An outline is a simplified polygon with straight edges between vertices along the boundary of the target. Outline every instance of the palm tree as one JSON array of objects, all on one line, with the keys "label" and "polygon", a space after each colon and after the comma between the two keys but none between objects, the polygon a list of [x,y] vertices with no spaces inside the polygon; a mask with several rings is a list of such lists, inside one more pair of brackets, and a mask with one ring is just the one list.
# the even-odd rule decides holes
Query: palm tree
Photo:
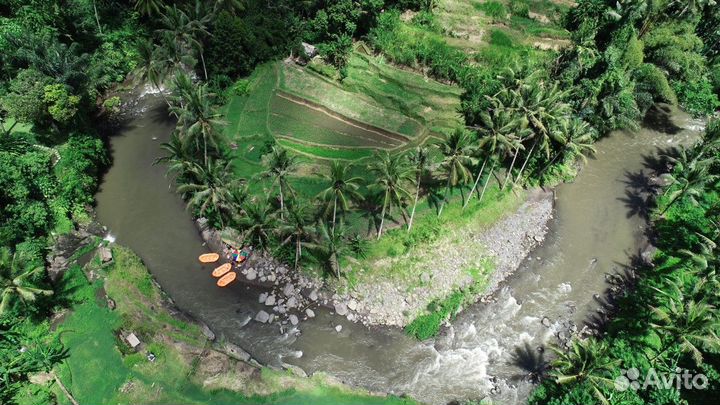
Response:
[{"label": "palm tree", "polygon": [[412,181],[413,177],[413,169],[404,155],[396,155],[392,156],[386,151],[376,153],[372,163],[368,169],[376,175],[376,181],[375,186],[381,190],[383,194],[383,199],[381,217],[377,236],[378,240],[382,234],[386,212],[389,214],[394,206],[400,207],[403,217],[405,217],[403,202],[405,198],[409,198],[410,194],[403,184]]},{"label": "palm tree", "polygon": [[28,302],[35,302],[38,296],[49,296],[53,295],[53,291],[40,288],[36,286],[33,279],[44,270],[43,266],[34,265],[16,252],[15,254],[11,254],[10,250],[3,247],[0,251],[0,290],[2,291],[0,297],[0,315],[4,315],[15,298],[19,298],[26,306]]},{"label": "palm tree", "polygon": [[569,104],[565,103],[566,93],[559,89],[557,82],[548,87],[543,82],[536,79],[531,75],[520,83],[519,88],[514,91],[511,106],[520,117],[527,123],[533,134],[526,139],[534,139],[533,143],[517,176],[515,182],[519,181],[534,151],[538,149],[544,151],[545,156],[549,160],[553,141],[559,144],[563,144],[564,140],[557,131],[552,130],[554,126],[563,121],[567,121],[571,110]]},{"label": "palm tree", "polygon": [[226,125],[226,121],[222,120],[222,115],[215,110],[212,104],[212,100],[215,95],[207,91],[207,85],[205,84],[188,88],[185,79],[180,78],[186,75],[178,75],[176,82],[182,86],[178,97],[181,101],[180,106],[174,106],[170,109],[179,116],[177,126],[181,140],[185,143],[193,143],[197,149],[203,148],[204,163],[208,161],[208,145],[213,153],[219,151],[221,143],[224,142],[224,135],[218,127]]},{"label": "palm tree", "polygon": [[206,26],[213,20],[214,15],[213,11],[207,9],[204,2],[196,0],[195,4],[188,15],[189,25],[187,40],[196,50],[200,57],[203,69],[205,81],[208,81],[208,75],[204,57],[204,47],[203,45],[204,39],[211,35]]},{"label": "palm tree", "polygon": [[416,190],[412,209],[407,229],[408,233],[411,230],[421,187],[421,180],[428,167],[430,151],[427,146],[422,145],[415,148],[416,149],[409,154],[409,161],[413,166],[416,174],[415,183]]},{"label": "palm tree", "polygon": [[692,202],[697,203],[696,198],[704,194],[708,185],[717,181],[718,177],[708,171],[713,159],[706,159],[700,160],[696,157],[689,154],[683,149],[678,158],[670,157],[670,160],[675,164],[673,170],[673,174],[666,174],[663,176],[670,184],[665,193],[669,197],[669,202],[661,212],[660,215],[664,215],[677,201],[684,197],[688,197]]},{"label": "palm tree", "polygon": [[174,173],[178,177],[182,177],[187,175],[195,162],[194,157],[190,154],[178,135],[177,131],[174,131],[169,141],[161,144],[161,147],[167,154],[156,159],[153,164],[166,164],[168,173]]},{"label": "palm tree", "polygon": [[214,160],[210,160],[205,164],[192,163],[188,168],[187,174],[188,182],[179,185],[177,189],[178,192],[189,196],[188,206],[198,210],[201,215],[205,215],[210,209],[216,214],[220,223],[221,227],[224,227],[223,213],[229,211],[231,198],[231,189],[239,186],[244,180],[240,179],[235,179],[232,170],[232,163]]},{"label": "palm tree", "polygon": [[330,185],[324,190],[320,192],[318,196],[321,200],[326,202],[326,211],[327,213],[332,205],[332,231],[334,232],[338,208],[343,212],[349,211],[349,199],[361,200],[362,196],[358,190],[362,181],[362,177],[351,177],[352,166],[338,161],[332,161],[329,174],[321,174],[322,177],[330,182]]},{"label": "palm tree", "polygon": [[483,151],[485,159],[476,179],[473,189],[475,189],[482,175],[487,163],[492,163],[489,172],[479,197],[481,202],[490,180],[493,175],[496,164],[505,157],[509,156],[513,150],[518,151],[521,146],[520,141],[516,135],[522,125],[520,120],[512,115],[510,110],[496,108],[488,112],[484,112],[480,114],[480,125],[471,128],[479,131],[478,151]]},{"label": "palm tree", "polygon": [[444,199],[441,204],[438,214],[440,216],[447,201],[452,187],[461,186],[467,183],[472,176],[469,168],[472,164],[473,160],[470,156],[472,152],[471,144],[471,140],[467,131],[459,129],[447,135],[437,146],[444,157],[441,167],[443,174],[446,179],[446,189]]},{"label": "palm tree", "polygon": [[702,349],[717,351],[720,347],[720,339],[717,335],[720,325],[717,309],[703,299],[696,301],[685,295],[679,281],[670,281],[661,289],[652,287],[664,299],[662,305],[650,307],[655,319],[650,325],[657,331],[664,343],[663,348],[652,358],[653,362],[669,349],[676,347],[683,353],[689,353],[698,367],[703,361]]},{"label": "palm tree", "polygon": [[163,50],[159,47],[155,46],[149,39],[139,41],[137,48],[140,60],[135,70],[135,75],[141,80],[150,82],[151,85],[156,88],[163,98],[166,103],[170,105],[169,101],[162,90],[161,86],[168,73],[169,67],[166,60],[162,54]]},{"label": "palm tree", "polygon": [[323,262],[328,268],[332,272],[340,279],[342,271],[340,262],[341,258],[351,253],[350,247],[346,237],[346,229],[342,221],[337,228],[333,230],[329,229],[326,223],[318,223],[316,230],[316,241],[310,245],[314,253],[316,258]]},{"label": "palm tree", "polygon": [[586,122],[578,118],[573,118],[569,120],[563,120],[552,130],[556,132],[556,138],[563,140],[563,146],[560,150],[556,151],[554,156],[538,173],[538,178],[556,162],[559,157],[564,156],[579,157],[586,162],[586,155],[592,155],[596,153],[596,149],[593,145],[593,141],[595,134],[595,130]]},{"label": "palm tree", "polygon": [[288,180],[289,176],[296,170],[298,165],[296,157],[289,154],[287,150],[281,146],[275,145],[270,152],[263,157],[263,163],[267,170],[262,175],[263,177],[270,178],[273,184],[277,183],[279,188],[280,206],[280,219],[283,220],[285,207],[284,202],[284,190],[292,194],[293,192]]},{"label": "palm tree", "polygon": [[592,389],[594,395],[603,405],[611,405],[601,390],[601,387],[613,387],[614,381],[611,377],[621,360],[610,360],[607,354],[607,344],[603,341],[596,341],[591,339],[583,340],[574,339],[569,352],[557,347],[551,347],[558,357],[552,364],[553,369],[550,374],[554,377],[558,384],[587,383]]},{"label": "palm tree", "polygon": [[295,268],[298,269],[301,256],[302,256],[302,247],[312,243],[313,232],[310,226],[311,222],[311,211],[309,206],[297,200],[289,205],[287,221],[280,224],[279,231],[281,235],[286,235],[286,239],[282,243],[283,246],[292,240],[295,242]]},{"label": "palm tree", "polygon": [[239,218],[237,222],[244,235],[244,239],[250,242],[263,251],[267,250],[273,233],[277,228],[277,220],[271,205],[267,200],[258,200],[246,202],[243,208],[245,215]]}]

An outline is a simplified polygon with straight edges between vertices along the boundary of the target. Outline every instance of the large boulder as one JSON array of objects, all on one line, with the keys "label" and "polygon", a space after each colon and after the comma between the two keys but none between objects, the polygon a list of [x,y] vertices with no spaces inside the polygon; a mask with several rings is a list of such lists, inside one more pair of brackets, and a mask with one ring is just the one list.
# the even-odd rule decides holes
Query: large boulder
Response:
[{"label": "large boulder", "polygon": [[348,309],[345,303],[339,302],[340,303],[335,303],[334,308],[336,313],[341,316],[345,316],[348,312]]},{"label": "large boulder", "polygon": [[258,312],[255,317],[255,320],[262,323],[266,323],[269,321],[270,317],[270,315],[266,312],[262,310]]}]

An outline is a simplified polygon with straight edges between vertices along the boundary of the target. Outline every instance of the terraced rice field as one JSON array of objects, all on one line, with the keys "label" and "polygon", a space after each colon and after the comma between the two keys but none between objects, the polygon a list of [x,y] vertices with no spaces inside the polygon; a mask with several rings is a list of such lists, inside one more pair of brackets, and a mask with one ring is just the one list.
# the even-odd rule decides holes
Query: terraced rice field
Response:
[{"label": "terraced rice field", "polygon": [[232,98],[226,107],[225,116],[229,124],[225,131],[237,146],[236,152],[238,172],[249,176],[260,170],[260,158],[266,144],[275,141],[308,158],[309,162],[333,159],[357,160],[370,156],[377,149],[397,151],[426,142],[428,138],[451,130],[462,123],[459,113],[460,88],[439,83],[417,74],[392,67],[371,56],[355,53],[350,60],[347,76],[341,83],[323,76],[307,68],[282,62],[276,62],[259,67],[252,76],[249,94]]}]

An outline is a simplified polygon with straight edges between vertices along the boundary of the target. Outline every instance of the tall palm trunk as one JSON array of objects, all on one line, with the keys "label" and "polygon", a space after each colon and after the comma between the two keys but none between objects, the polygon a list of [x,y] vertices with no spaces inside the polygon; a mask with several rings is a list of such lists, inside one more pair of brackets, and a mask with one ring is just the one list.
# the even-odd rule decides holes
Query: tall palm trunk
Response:
[{"label": "tall palm trunk", "polygon": [[418,175],[416,181],[416,183],[417,187],[412,211],[410,217],[407,230],[409,234],[412,227],[414,217],[418,200],[419,196],[420,188],[420,175]]},{"label": "tall palm trunk", "polygon": [[301,254],[301,248],[300,235],[296,236],[296,245],[295,264],[295,269],[298,269],[299,267],[299,261]]},{"label": "tall palm trunk", "polygon": [[487,178],[482,189],[482,191],[479,197],[479,202],[481,202],[483,198],[485,193],[491,177],[492,177],[494,168],[495,166],[495,162],[493,162],[490,169],[490,173]]},{"label": "tall palm trunk", "polygon": [[476,189],[479,182],[484,171],[487,161],[489,158],[489,156],[485,158],[483,163],[474,183],[469,195],[468,199],[463,206],[463,209],[465,209],[467,205],[468,205],[473,193]]},{"label": "tall palm trunk", "polygon": [[383,204],[383,208],[381,214],[381,220],[377,235],[377,239],[380,239],[382,232],[384,224],[385,214],[387,206],[387,195]]},{"label": "tall palm trunk", "polygon": [[446,201],[448,200],[451,183],[451,178],[449,175],[448,178],[446,186],[446,191],[438,213],[438,217],[440,217],[444,208]]},{"label": "tall palm trunk", "polygon": [[663,209],[660,215],[662,216],[663,215],[678,201],[679,201],[681,197],[685,194],[685,190],[684,188],[682,192],[681,192],[671,200],[669,204]]},{"label": "tall palm trunk", "polygon": [[103,34],[102,29],[100,22],[98,13],[96,5],[96,1],[94,0],[93,3],[94,13],[96,21],[98,28],[98,30],[101,35]]},{"label": "tall palm trunk", "polygon": [[284,220],[284,197],[283,192],[282,181],[279,181],[279,185],[280,207],[280,219],[283,220]]},{"label": "tall palm trunk", "polygon": [[505,179],[501,188],[501,190],[504,190],[509,180],[512,176],[512,172],[519,152],[520,147],[519,145],[516,149],[511,165],[506,175]]},{"label": "tall palm trunk", "polygon": [[200,54],[201,60],[203,68],[205,80],[206,82],[208,79],[208,75],[204,58],[204,53],[201,48],[199,52]]},{"label": "tall palm trunk", "polygon": [[333,235],[334,235],[336,220],[337,207],[337,203],[338,197],[336,193],[334,200],[333,214],[332,223],[332,228],[331,230]]},{"label": "tall palm trunk", "polygon": [[518,175],[514,181],[514,183],[516,183],[521,179],[522,175],[522,174],[528,163],[530,158],[531,158],[535,148],[536,148],[537,144],[538,144],[539,138],[536,138],[528,154],[525,159],[523,164],[518,174]]}]

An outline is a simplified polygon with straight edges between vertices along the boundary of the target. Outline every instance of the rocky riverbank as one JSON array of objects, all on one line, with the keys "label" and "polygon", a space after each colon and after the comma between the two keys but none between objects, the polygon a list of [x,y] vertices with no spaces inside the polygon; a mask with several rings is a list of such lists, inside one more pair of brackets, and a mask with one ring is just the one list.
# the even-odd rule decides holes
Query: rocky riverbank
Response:
[{"label": "rocky riverbank", "polygon": [[[472,223],[459,229],[454,229],[437,242],[423,248],[421,252],[410,252],[415,262],[416,279],[411,278],[402,283],[380,279],[360,284],[343,296],[333,296],[337,313],[343,315],[348,309],[348,319],[362,322],[367,325],[385,325],[403,327],[424,311],[433,300],[444,298],[454,291],[478,282],[478,273],[485,269],[490,273],[480,274],[486,286],[483,297],[493,293],[505,279],[516,270],[527,255],[544,240],[547,230],[547,223],[552,218],[553,202],[553,192],[531,191],[525,203],[516,211],[506,216],[487,229],[483,229]],[[403,257],[385,260],[377,265],[391,267]]]},{"label": "rocky riverbank", "polygon": [[[534,189],[520,208],[486,229],[473,223],[454,230],[418,252],[410,252],[416,264],[416,276],[402,281],[382,279],[366,281],[355,286],[346,293],[340,293],[319,279],[309,277],[258,253],[252,255],[246,263],[236,268],[240,281],[268,289],[258,299],[268,308],[254,314],[254,320],[263,323],[277,323],[282,334],[290,330],[300,334],[299,329],[294,327],[304,320],[314,317],[317,307],[325,307],[339,316],[368,325],[405,326],[425,310],[430,302],[446,296],[458,288],[463,288],[478,281],[477,269],[490,267],[490,271],[483,275],[486,296],[494,292],[505,279],[516,270],[527,255],[544,240],[553,208],[553,193]],[[197,221],[203,237],[213,251],[223,252],[224,246],[218,232],[207,227],[203,219]],[[382,259],[373,265],[392,267],[405,257]]]}]

